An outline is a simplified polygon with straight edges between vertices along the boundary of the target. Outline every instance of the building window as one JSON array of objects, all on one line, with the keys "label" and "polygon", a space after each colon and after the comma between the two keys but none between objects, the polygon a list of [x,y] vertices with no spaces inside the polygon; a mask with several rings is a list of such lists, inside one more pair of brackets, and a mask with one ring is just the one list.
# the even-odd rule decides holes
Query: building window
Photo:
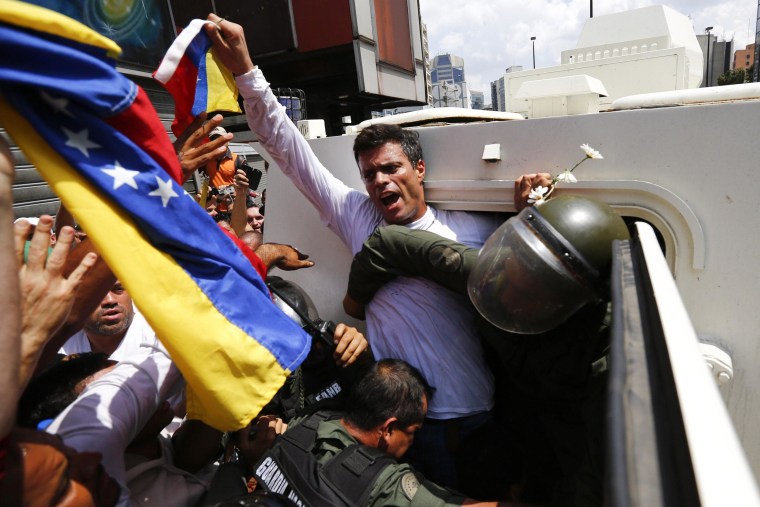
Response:
[{"label": "building window", "polygon": [[378,55],[380,61],[394,65],[410,72],[414,72],[414,66],[409,23],[409,12],[407,0],[374,0],[375,20],[377,31]]}]

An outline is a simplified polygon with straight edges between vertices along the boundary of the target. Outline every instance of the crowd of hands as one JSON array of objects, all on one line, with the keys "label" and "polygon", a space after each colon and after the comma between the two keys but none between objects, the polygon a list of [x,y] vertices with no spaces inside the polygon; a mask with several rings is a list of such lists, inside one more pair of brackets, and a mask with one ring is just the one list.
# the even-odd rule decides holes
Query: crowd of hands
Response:
[{"label": "crowd of hands", "polygon": [[[73,218],[63,209],[55,219],[44,214],[34,228],[28,221],[13,222],[12,195],[15,168],[12,155],[6,143],[0,137],[0,272],[5,288],[0,297],[3,310],[0,314],[0,372],[0,437],[8,435],[15,424],[16,405],[28,381],[46,364],[50,362],[63,342],[82,327],[83,322],[113,285],[115,278],[91,243],[73,228]],[[225,153],[234,134],[228,133],[211,140],[208,134],[223,121],[219,114],[208,118],[204,112],[174,143],[185,181],[211,161]],[[288,424],[274,416],[261,416],[233,436],[234,445],[252,462],[266,450],[278,435],[286,430]],[[254,251],[269,269],[276,267],[286,271],[314,267],[309,256],[290,245],[263,242]],[[337,364],[344,367],[355,363],[362,354],[370,352],[367,340],[357,329],[341,323],[336,326],[333,357]],[[550,185],[550,174],[526,174],[515,182],[515,203],[518,210],[524,207],[531,189],[539,185]],[[244,171],[238,170],[235,175],[236,200],[245,222],[245,199],[249,193],[249,183]],[[237,74],[251,62],[243,62],[236,73],[237,62],[222,62]],[[240,235],[239,221],[233,220],[231,234]],[[238,44],[239,40],[226,40],[227,44]],[[26,261],[23,253],[29,240]]]},{"label": "crowd of hands", "polygon": [[[68,337],[81,329],[86,318],[98,305],[115,281],[115,277],[84,233],[73,226],[73,218],[63,206],[55,218],[43,214],[35,226],[25,220],[13,221],[12,195],[15,167],[13,156],[6,142],[0,136],[0,260],[0,275],[3,279],[5,289],[0,297],[3,310],[0,316],[0,363],[0,401],[3,405],[0,415],[0,438],[8,435],[14,426],[18,400],[31,379],[54,361],[58,350]],[[222,117],[217,115],[208,120],[202,114],[174,144],[186,179],[208,162],[226,151],[231,134],[209,141],[208,132],[221,123]],[[230,441],[248,463],[253,463],[288,426],[283,420],[275,416],[264,415],[253,420],[249,426],[235,433]],[[315,263],[291,245],[263,243],[254,250],[269,270],[276,267],[286,271],[312,267]],[[366,338],[358,329],[341,323],[335,329],[333,358],[337,365],[345,367],[354,363],[369,348]],[[248,182],[244,171],[239,170],[234,178],[238,194],[247,195]],[[188,468],[197,468],[200,463],[190,463]]]}]

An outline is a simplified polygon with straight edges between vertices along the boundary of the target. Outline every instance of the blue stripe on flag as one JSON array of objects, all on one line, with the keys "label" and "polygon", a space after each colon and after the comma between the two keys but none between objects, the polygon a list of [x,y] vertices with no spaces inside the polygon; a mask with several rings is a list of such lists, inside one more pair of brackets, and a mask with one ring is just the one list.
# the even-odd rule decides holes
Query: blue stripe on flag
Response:
[{"label": "blue stripe on flag", "polygon": [[237,247],[220,229],[209,215],[149,156],[123,134],[76,104],[67,104],[66,112],[52,112],[36,91],[15,89],[3,84],[2,93],[51,146],[114,204],[131,215],[139,228],[157,249],[171,255],[226,318],[271,351],[284,368],[293,369],[294,361],[299,362],[309,337],[271,302],[267,288],[251,264]]}]

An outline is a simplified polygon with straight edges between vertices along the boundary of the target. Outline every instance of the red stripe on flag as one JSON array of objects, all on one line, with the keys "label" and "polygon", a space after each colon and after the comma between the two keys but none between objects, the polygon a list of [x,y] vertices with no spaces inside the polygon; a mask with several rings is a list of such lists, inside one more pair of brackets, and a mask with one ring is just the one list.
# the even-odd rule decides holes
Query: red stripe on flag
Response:
[{"label": "red stripe on flag", "polygon": [[177,137],[193,122],[192,108],[194,103],[196,92],[196,86],[198,78],[198,69],[187,55],[183,55],[177,67],[170,80],[164,85],[167,90],[172,95],[175,102],[175,116],[172,126],[172,131]]},{"label": "red stripe on flag", "polygon": [[178,183],[182,184],[184,176],[176,153],[165,129],[147,95],[141,87],[137,87],[138,91],[135,99],[132,105],[117,115],[106,119],[107,123],[118,130],[144,151],[152,158]]}]

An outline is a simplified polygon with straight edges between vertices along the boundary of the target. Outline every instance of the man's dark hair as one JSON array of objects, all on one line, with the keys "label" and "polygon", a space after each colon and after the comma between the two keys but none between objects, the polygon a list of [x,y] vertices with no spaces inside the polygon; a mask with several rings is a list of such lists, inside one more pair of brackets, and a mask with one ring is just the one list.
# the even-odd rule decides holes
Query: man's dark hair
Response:
[{"label": "man's dark hair", "polygon": [[17,422],[20,426],[35,429],[40,421],[54,418],[58,415],[77,398],[79,393],[77,387],[81,382],[101,370],[114,363],[103,353],[83,353],[64,357],[61,361],[51,366],[38,376],[31,380],[21,397],[18,406]]},{"label": "man's dark hair", "polygon": [[397,125],[389,124],[376,124],[365,128],[358,134],[355,140],[353,148],[356,162],[358,163],[359,157],[363,152],[373,149],[391,142],[399,144],[412,165],[423,159],[423,154],[419,139],[419,134],[415,131],[402,128]]},{"label": "man's dark hair", "polygon": [[223,221],[230,222],[231,218],[231,212],[217,212],[217,215],[212,218],[217,222]]},{"label": "man's dark hair", "polygon": [[383,359],[372,366],[351,389],[346,404],[347,409],[344,417],[351,424],[365,431],[373,430],[390,418],[395,416],[401,429],[422,422],[425,416],[422,399],[424,394],[429,403],[432,394],[432,390],[422,374],[414,367],[399,359]]}]

